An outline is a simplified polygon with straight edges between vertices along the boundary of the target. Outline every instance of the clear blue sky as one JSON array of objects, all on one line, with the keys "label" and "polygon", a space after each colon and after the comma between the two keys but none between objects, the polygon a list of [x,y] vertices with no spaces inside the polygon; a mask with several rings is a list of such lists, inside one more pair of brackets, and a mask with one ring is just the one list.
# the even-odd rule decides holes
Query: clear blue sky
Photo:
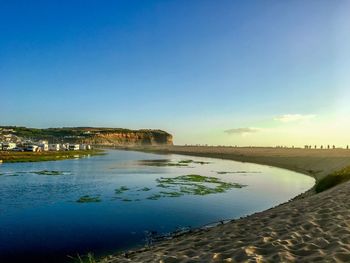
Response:
[{"label": "clear blue sky", "polygon": [[[302,138],[292,132],[301,122],[314,121],[320,127],[339,114],[339,105],[349,89],[349,69],[350,25],[348,13],[350,6],[349,1],[276,1],[211,1],[199,0],[169,1],[163,0],[85,1],[30,1],[0,0],[0,88],[1,92],[0,125],[21,125],[33,127],[98,126],[136,128],[159,128],[174,133],[176,143],[250,144],[275,144],[280,142],[276,138],[288,137],[291,142],[300,143]],[[291,122],[284,121],[283,116],[291,117]]]}]

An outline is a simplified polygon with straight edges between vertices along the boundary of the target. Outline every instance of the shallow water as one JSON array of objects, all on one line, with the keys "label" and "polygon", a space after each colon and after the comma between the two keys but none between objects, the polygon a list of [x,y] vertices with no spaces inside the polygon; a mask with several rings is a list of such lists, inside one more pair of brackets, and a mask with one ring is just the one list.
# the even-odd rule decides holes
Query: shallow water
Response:
[{"label": "shallow water", "polygon": [[[195,227],[225,219],[236,218],[269,208],[286,201],[312,187],[314,183],[314,178],[293,172],[273,167],[216,159],[175,155],[164,155],[126,151],[110,150],[107,155],[81,159],[50,162],[0,164],[0,262],[71,262],[69,257],[93,252],[96,256],[145,244],[145,231],[155,231],[162,233],[173,231],[180,227]],[[168,190],[158,186],[157,178],[173,178],[194,173],[206,177],[215,177],[222,182],[246,186],[241,188],[231,188],[222,193],[213,193],[205,195],[184,194],[180,196],[170,197],[162,196],[153,200],[148,197]],[[176,165],[150,165],[146,160],[167,160],[162,162]],[[89,196],[100,202],[77,202],[82,196]],[[173,190],[179,192],[178,185],[171,185]],[[180,165],[182,160],[192,160],[196,162],[184,162]],[[204,183],[206,187],[211,185]]]}]

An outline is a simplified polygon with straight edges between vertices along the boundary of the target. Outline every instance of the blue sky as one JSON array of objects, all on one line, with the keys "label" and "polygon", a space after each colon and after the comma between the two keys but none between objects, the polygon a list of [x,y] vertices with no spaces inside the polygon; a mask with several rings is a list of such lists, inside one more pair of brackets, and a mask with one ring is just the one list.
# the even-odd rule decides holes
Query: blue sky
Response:
[{"label": "blue sky", "polygon": [[0,1],[0,85],[2,101],[0,105],[0,125],[21,125],[33,127],[94,126],[137,128],[161,128],[174,134],[176,143],[238,144],[271,145],[287,142],[303,145],[305,140],[320,143],[327,138],[337,137],[336,143],[345,143],[345,138],[330,131],[316,138],[312,135],[315,131],[308,127],[315,127],[319,130],[348,113],[345,97],[349,95],[349,70],[350,24],[347,12],[350,7],[349,1],[207,1],[203,0],[171,1],[9,1]]}]

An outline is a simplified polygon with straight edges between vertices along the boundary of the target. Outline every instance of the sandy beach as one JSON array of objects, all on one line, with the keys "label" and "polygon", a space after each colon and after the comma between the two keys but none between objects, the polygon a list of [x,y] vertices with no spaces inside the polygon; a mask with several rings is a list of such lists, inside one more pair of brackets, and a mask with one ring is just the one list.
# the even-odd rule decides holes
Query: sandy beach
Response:
[{"label": "sandy beach", "polygon": [[[350,182],[346,182],[316,195],[312,190],[298,198],[273,208],[208,229],[195,230],[182,236],[173,239],[160,242],[151,247],[107,257],[102,262],[114,263],[119,262],[258,262],[350,262],[350,200],[348,196],[350,189]],[[136,150],[141,150],[192,155],[236,160],[274,166],[288,169],[313,176],[317,180],[350,164],[350,150],[340,149],[319,150],[315,149],[256,148],[211,147],[173,146],[171,147],[159,147],[150,149],[140,148]]]}]

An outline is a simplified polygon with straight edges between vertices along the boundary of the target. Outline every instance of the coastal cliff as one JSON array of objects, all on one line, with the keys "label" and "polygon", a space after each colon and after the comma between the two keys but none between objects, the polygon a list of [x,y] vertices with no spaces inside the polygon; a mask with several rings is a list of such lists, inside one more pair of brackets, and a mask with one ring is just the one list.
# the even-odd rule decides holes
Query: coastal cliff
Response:
[{"label": "coastal cliff", "polygon": [[173,145],[173,140],[172,135],[164,131],[160,130],[138,130],[134,131],[130,130],[116,131],[111,130],[109,131],[103,131],[92,135],[85,138],[82,142],[95,145],[101,145],[112,146],[116,145],[120,146],[127,145]]},{"label": "coastal cliff", "polygon": [[19,140],[48,140],[49,143],[59,143],[63,142],[76,143],[85,143],[94,145],[109,146],[122,146],[145,145],[173,145],[173,138],[171,134],[161,130],[144,129],[138,130],[134,130],[119,128],[107,128],[85,127],[72,127],[40,129],[11,126],[2,126],[0,129],[0,136],[10,138],[15,142]]}]

